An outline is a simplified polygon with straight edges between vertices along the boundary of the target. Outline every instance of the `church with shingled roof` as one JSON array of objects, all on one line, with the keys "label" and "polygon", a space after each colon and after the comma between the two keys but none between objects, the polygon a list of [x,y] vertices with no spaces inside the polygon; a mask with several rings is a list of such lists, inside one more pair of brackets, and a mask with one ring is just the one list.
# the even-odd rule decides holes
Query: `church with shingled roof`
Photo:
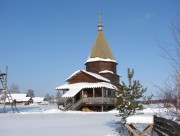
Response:
[{"label": "church with shingled roof", "polygon": [[66,79],[66,83],[63,85],[59,86],[55,88],[57,91],[62,91],[63,94],[61,99],[60,100],[63,105],[64,109],[62,110],[71,110],[92,111],[106,111],[110,110],[114,108],[114,103],[112,99],[115,95],[115,89],[119,82],[119,76],[117,73],[117,63],[105,37],[103,33],[103,24],[101,20],[98,23],[98,33],[96,39],[89,56],[85,64],[86,68],[86,70],[78,70],[71,75],[71,76]]}]

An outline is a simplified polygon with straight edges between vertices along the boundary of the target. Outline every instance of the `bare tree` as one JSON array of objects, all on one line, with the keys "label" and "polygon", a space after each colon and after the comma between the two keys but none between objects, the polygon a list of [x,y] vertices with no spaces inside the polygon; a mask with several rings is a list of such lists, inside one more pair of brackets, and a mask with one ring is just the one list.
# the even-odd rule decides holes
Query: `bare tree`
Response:
[{"label": "bare tree", "polygon": [[0,96],[0,100],[3,101],[4,101],[6,97],[4,96],[6,95],[2,94]]},{"label": "bare tree", "polygon": [[174,39],[174,43],[164,42],[163,44],[161,43],[158,44],[160,49],[160,54],[169,61],[171,65],[173,68],[174,69],[180,71],[180,12],[177,16],[177,17],[176,21],[172,24],[171,31],[172,29],[172,35]]},{"label": "bare tree", "polygon": [[58,92],[57,90],[56,97],[57,100],[62,97],[62,95],[59,90]]},{"label": "bare tree", "polygon": [[50,103],[55,103],[55,99],[53,95],[51,95],[50,98]]},{"label": "bare tree", "polygon": [[158,87],[160,91],[159,96],[159,97],[161,101],[162,103],[163,101],[163,107],[166,108],[167,113],[170,115],[177,117],[177,119],[180,119],[180,108],[178,104],[177,106],[177,97],[179,97],[175,94],[177,94],[176,88],[170,83],[166,84],[165,84],[164,88],[162,88]]},{"label": "bare tree", "polygon": [[52,97],[48,94],[50,93],[47,93],[44,98],[44,100],[49,102],[51,98]]},{"label": "bare tree", "polygon": [[47,93],[44,98],[44,100],[49,102],[50,103],[54,103],[54,96],[49,94],[50,93]]},{"label": "bare tree", "polygon": [[10,85],[9,90],[10,93],[20,93],[20,89],[19,85],[18,85],[14,83]]},{"label": "bare tree", "polygon": [[59,90],[58,92],[57,90],[56,96],[57,104],[59,110],[59,106],[64,104],[64,99],[62,99],[62,95]]},{"label": "bare tree", "polygon": [[30,88],[27,92],[28,97],[35,97],[34,91],[35,93],[35,91],[31,89]]},{"label": "bare tree", "polygon": [[160,97],[164,102],[164,107],[167,108],[167,111],[174,116],[178,117],[180,120],[180,84],[179,80],[180,74],[179,76],[180,70],[180,13],[179,13],[176,20],[172,25],[172,34],[174,39],[174,43],[167,43],[159,46],[160,48],[160,52],[162,55],[164,57],[169,61],[173,71],[170,77],[171,78],[171,82],[166,83],[164,87],[165,88],[159,88],[160,92]]}]

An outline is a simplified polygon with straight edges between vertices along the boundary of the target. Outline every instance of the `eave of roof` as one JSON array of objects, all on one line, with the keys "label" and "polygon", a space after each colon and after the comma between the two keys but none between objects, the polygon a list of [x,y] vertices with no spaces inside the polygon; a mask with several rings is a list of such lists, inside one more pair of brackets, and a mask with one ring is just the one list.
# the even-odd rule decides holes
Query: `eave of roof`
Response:
[{"label": "eave of roof", "polygon": [[76,95],[80,90],[87,88],[104,88],[102,87],[112,89],[116,89],[116,87],[110,83],[104,82],[93,83],[81,82],[82,83],[69,84],[65,84],[61,86],[54,88],[57,90],[67,90],[69,91],[65,93],[62,97],[72,97]]},{"label": "eave of roof", "polygon": [[105,73],[109,73],[114,74],[112,71],[106,70],[101,71],[99,72],[100,74]]},{"label": "eave of roof", "polygon": [[93,58],[91,58],[89,57],[86,62],[86,63],[91,62],[99,61],[110,62],[117,63],[116,60],[114,60],[107,58],[106,59],[97,57]]}]

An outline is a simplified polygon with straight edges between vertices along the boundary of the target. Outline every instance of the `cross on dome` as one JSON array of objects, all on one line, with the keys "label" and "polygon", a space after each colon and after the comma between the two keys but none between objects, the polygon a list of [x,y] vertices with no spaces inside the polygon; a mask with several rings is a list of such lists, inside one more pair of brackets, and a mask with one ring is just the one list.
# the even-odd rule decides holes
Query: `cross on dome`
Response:
[{"label": "cross on dome", "polygon": [[102,21],[102,13],[100,11],[98,15],[99,16],[98,29],[98,31],[102,31],[103,24]]}]

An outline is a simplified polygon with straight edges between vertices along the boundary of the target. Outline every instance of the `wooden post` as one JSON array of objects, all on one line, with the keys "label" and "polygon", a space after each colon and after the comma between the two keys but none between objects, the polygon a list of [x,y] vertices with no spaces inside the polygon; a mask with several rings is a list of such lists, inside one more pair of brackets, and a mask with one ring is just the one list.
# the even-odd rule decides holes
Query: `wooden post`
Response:
[{"label": "wooden post", "polygon": [[3,109],[4,113],[6,112],[5,108],[6,110],[6,102],[7,94],[7,90],[5,90],[4,95],[5,95],[4,100],[4,105]]},{"label": "wooden post", "polygon": [[84,90],[82,88],[82,98],[84,98]]},{"label": "wooden post", "polygon": [[154,125],[151,132],[151,136],[154,136]]},{"label": "wooden post", "polygon": [[[57,104],[58,111],[60,109],[59,106],[59,104]],[[29,104],[28,103],[28,105],[29,105]]]},{"label": "wooden post", "polygon": [[134,124],[125,124],[126,127],[130,134],[130,135],[133,134],[136,136],[145,136],[145,134],[149,131],[151,131],[151,136],[153,132],[152,133],[153,128],[153,124],[148,124],[148,126],[142,131],[137,130],[133,125]]},{"label": "wooden post", "polygon": [[64,106],[66,110],[66,103],[67,99],[65,97],[64,102]]},{"label": "wooden post", "polygon": [[93,99],[95,96],[95,88],[93,88]]},{"label": "wooden post", "polygon": [[106,88],[106,97],[108,97],[108,88]]},{"label": "wooden post", "polygon": [[101,107],[101,110],[103,113],[104,109],[103,104]]},{"label": "wooden post", "polygon": [[126,130],[126,135],[129,136],[128,132],[129,132],[127,128]]},{"label": "wooden post", "polygon": [[72,97],[72,110],[74,110],[74,97]]},{"label": "wooden post", "polygon": [[4,105],[4,114],[6,112],[5,109],[6,105],[7,91],[8,91],[7,86],[7,75],[8,67],[6,65],[6,69],[5,80],[5,84],[3,86],[5,92]]},{"label": "wooden post", "polygon": [[93,104],[95,100],[95,98],[94,100],[95,96],[95,88],[93,88]]},{"label": "wooden post", "polygon": [[103,103],[104,91],[103,87],[102,90],[102,103]]}]

